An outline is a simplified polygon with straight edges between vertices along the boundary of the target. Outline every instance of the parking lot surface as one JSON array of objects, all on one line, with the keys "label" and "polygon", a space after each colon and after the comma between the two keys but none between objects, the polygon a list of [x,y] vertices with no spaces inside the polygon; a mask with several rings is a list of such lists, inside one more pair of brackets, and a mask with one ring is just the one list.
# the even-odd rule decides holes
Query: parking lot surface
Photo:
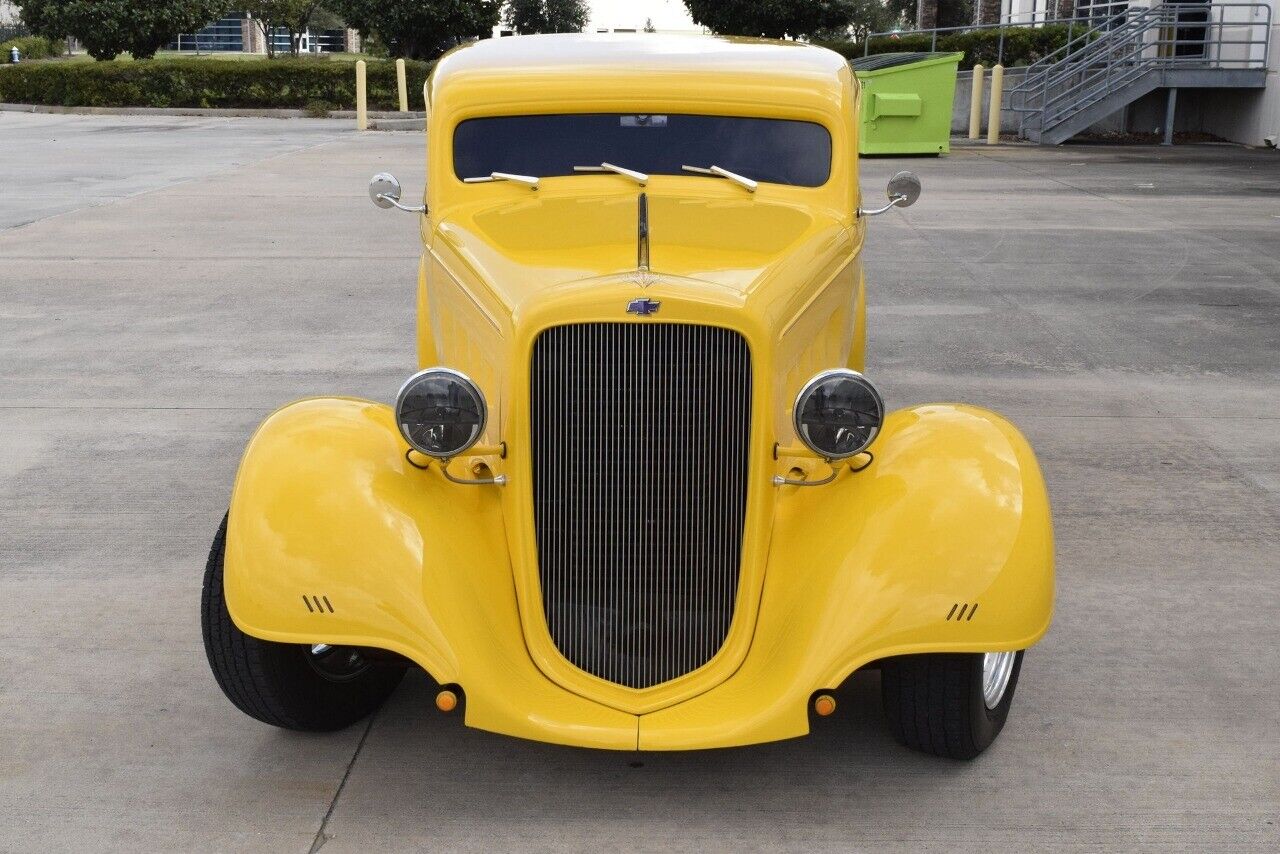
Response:
[{"label": "parking lot surface", "polygon": [[414,365],[412,328],[418,243],[413,217],[374,210],[364,193],[369,174],[393,170],[410,189],[423,182],[423,142],[418,134],[353,134],[333,124],[4,115],[0,125],[31,141],[62,136],[64,147],[6,142],[0,166],[0,736],[0,851],[173,850],[733,850],[1276,850],[1279,795],[1280,622],[1280,167],[1274,153],[1231,148],[960,148],[944,159],[865,160],[861,174],[870,200],[898,168],[918,170],[926,190],[917,206],[872,220],[868,242],[869,368],[892,407],[934,400],[967,400],[1008,414],[1036,446],[1054,502],[1058,560],[1058,607],[1050,635],[1027,656],[1008,727],[989,753],[971,763],[946,762],[900,749],[883,726],[875,672],[859,674],[839,692],[839,709],[806,739],[729,751],[635,756],[553,747],[473,731],[433,710],[430,680],[412,674],[373,721],[330,736],[278,732],[242,716],[220,695],[204,660],[197,617],[202,570],[245,440],[269,410],[301,395],[340,393],[389,400]]}]

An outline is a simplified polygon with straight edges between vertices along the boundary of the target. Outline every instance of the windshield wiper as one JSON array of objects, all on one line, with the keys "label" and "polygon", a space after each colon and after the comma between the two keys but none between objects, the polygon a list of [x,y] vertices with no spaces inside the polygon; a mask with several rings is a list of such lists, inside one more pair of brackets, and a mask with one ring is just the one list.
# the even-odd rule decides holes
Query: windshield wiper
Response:
[{"label": "windshield wiper", "polygon": [[532,190],[538,189],[540,179],[538,177],[502,172],[492,172],[489,176],[471,177],[463,179],[465,183],[482,183],[500,181],[510,181],[526,185]]},{"label": "windshield wiper", "polygon": [[647,174],[606,162],[594,166],[573,166],[574,172],[609,172],[629,178],[635,181],[642,187],[646,186],[649,179]]},{"label": "windshield wiper", "polygon": [[680,168],[686,171],[724,178],[737,184],[752,193],[757,192],[758,182],[715,165],[708,167],[700,167],[684,165]]}]

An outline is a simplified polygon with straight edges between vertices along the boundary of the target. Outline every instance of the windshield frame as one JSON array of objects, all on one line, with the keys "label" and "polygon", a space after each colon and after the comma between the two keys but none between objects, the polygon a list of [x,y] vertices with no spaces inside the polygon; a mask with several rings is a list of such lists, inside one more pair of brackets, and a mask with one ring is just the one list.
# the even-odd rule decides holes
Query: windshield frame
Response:
[{"label": "windshield frame", "polygon": [[[772,122],[806,125],[822,130],[827,148],[821,183],[801,183],[771,180],[771,176],[761,176],[744,173],[762,186],[769,186],[802,192],[826,190],[837,176],[839,151],[843,141],[839,133],[825,118],[803,110],[791,115],[782,115],[774,110],[717,109],[710,106],[687,103],[648,110],[623,108],[616,104],[594,109],[584,104],[566,109],[525,109],[470,111],[456,116],[447,133],[446,160],[453,179],[460,183],[475,176],[464,175],[459,171],[458,138],[460,130],[466,123],[491,119],[508,119],[581,116],[600,117],[619,117],[641,115],[677,116],[713,120],[742,120],[756,122]],[[643,168],[652,164],[620,163],[612,153],[596,152],[607,159],[613,157],[619,166],[648,173],[651,178],[696,180],[734,185],[723,178],[698,175],[687,171]],[[549,181],[575,177],[600,177],[600,173],[565,171],[553,171],[537,176]],[[736,171],[730,163],[720,162],[713,163],[687,162],[681,165],[708,167],[713,165]],[[701,154],[690,153],[691,160],[698,160]]]}]

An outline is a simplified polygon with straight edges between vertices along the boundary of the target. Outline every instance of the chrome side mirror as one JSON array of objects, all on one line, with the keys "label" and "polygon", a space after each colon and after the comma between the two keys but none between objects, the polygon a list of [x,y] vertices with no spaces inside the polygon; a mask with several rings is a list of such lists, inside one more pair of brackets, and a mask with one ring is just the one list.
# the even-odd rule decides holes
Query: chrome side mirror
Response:
[{"label": "chrome side mirror", "polygon": [[369,187],[369,194],[372,201],[377,207],[384,209],[394,208],[412,213],[424,213],[426,209],[425,205],[417,206],[409,206],[401,203],[402,188],[396,177],[388,173],[378,173],[371,179]]},{"label": "chrome side mirror", "polygon": [[921,194],[922,186],[918,176],[908,171],[897,172],[889,181],[886,190],[886,194],[889,201],[887,205],[878,209],[870,210],[859,208],[858,216],[875,216],[886,212],[895,207],[908,207],[915,203]]}]

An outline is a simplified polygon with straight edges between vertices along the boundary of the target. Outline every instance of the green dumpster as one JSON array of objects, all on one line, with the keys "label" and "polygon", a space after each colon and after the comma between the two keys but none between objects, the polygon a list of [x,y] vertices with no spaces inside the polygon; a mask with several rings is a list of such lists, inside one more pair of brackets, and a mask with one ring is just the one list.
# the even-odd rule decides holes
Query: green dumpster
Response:
[{"label": "green dumpster", "polygon": [[964,54],[955,53],[883,53],[852,60],[850,64],[862,85],[861,115],[859,125],[859,153],[864,154],[936,154],[948,152],[958,63]]}]

